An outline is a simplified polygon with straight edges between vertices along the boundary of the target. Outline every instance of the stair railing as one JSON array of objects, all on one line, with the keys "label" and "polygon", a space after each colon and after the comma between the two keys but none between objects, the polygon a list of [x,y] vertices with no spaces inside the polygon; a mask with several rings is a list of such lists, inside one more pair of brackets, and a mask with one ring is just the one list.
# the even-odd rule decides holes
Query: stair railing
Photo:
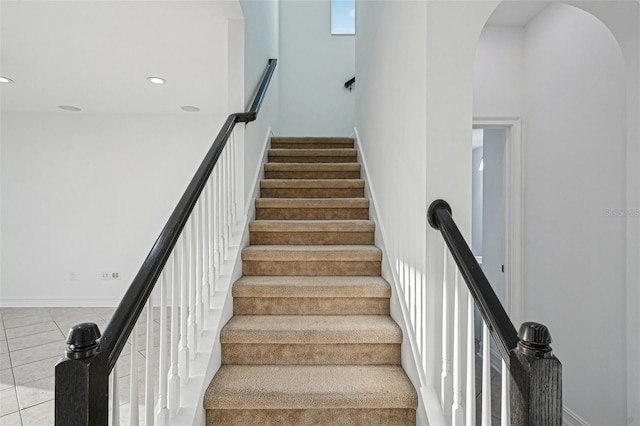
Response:
[{"label": "stair railing", "polygon": [[[440,399],[445,416],[452,425],[474,425],[476,421],[476,408],[475,369],[476,355],[474,313],[474,303],[483,319],[482,358],[482,382],[481,425],[491,425],[491,364],[490,335],[493,339],[502,359],[502,378],[501,425],[526,426],[560,426],[562,422],[562,396],[561,363],[553,354],[550,346],[551,338],[549,331],[544,325],[532,322],[523,322],[518,333],[452,218],[450,205],[442,200],[435,200],[428,209],[428,221],[432,228],[440,231],[445,241],[444,254],[442,328],[442,367],[440,385]],[[451,312],[451,283],[447,276],[448,264],[447,246],[457,267],[453,283],[453,312]],[[466,327],[462,324],[465,309],[459,281],[459,274],[464,278],[470,294],[466,308]],[[463,357],[467,367],[463,369]],[[467,376],[463,384],[463,373]]]},{"label": "stair railing", "polygon": [[344,87],[349,89],[350,93],[352,91],[353,85],[355,85],[356,78],[355,76],[353,77],[344,83]]},{"label": "stair railing", "polygon": [[[236,123],[247,123],[256,119],[277,64],[277,59],[270,59],[249,111],[229,115],[148,255],[102,334],[95,323],[82,323],[71,328],[68,335],[66,352],[55,368],[55,424],[60,426],[120,424],[120,391],[127,392],[126,387],[121,387],[120,377],[127,373],[117,371],[124,348],[130,358],[129,366],[129,425],[138,425],[143,417],[146,425],[167,425],[180,407],[180,385],[189,380],[189,361],[193,360],[198,349],[198,338],[207,322],[216,283],[230,243],[231,229],[236,220],[235,141],[233,130]],[[137,335],[143,334],[139,320],[146,308],[146,330],[144,376],[144,404],[140,408],[138,372],[141,345]],[[159,338],[154,340],[154,329],[157,325],[152,293],[155,287],[160,292],[159,323]],[[158,363],[153,360],[156,350],[159,355]],[[159,339],[159,349],[155,344]]]}]

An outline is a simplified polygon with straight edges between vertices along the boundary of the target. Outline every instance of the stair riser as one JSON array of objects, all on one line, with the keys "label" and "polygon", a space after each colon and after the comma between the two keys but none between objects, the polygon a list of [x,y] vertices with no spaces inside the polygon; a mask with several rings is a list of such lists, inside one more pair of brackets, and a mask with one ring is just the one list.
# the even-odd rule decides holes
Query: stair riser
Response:
[{"label": "stair riser", "polygon": [[364,187],[354,188],[261,188],[261,197],[266,198],[353,198],[364,197]]},{"label": "stair riser", "polygon": [[354,149],[354,142],[309,142],[303,143],[289,142],[285,142],[271,141],[271,148],[276,149]]},{"label": "stair riser", "polygon": [[369,208],[259,208],[256,208],[256,219],[261,220],[337,220],[358,219],[369,220]]},{"label": "stair riser", "polygon": [[374,245],[374,232],[283,232],[266,232],[252,231],[250,234],[250,244],[253,245]]},{"label": "stair riser", "polygon": [[241,409],[235,410],[226,409],[214,410],[206,410],[207,426],[221,425],[230,426],[245,426],[250,425],[273,426],[291,425],[302,426],[316,426],[320,425],[343,426],[407,426],[416,424],[416,409],[388,408],[356,409],[320,408],[318,409],[265,409],[245,410]]},{"label": "stair riser", "polygon": [[273,365],[400,365],[400,344],[350,344],[346,343],[332,344],[271,344],[223,343],[222,348],[222,364],[249,365],[265,364]]},{"label": "stair riser", "polygon": [[234,315],[389,315],[390,309],[389,298],[350,298],[288,297],[284,298],[276,297],[234,297],[233,302]]},{"label": "stair riser", "polygon": [[357,161],[357,154],[350,154],[348,155],[322,156],[323,155],[313,156],[279,155],[268,155],[268,161],[274,163],[352,163]]},{"label": "stair riser", "polygon": [[256,276],[262,275],[269,276],[380,276],[381,272],[381,261],[273,261],[251,260],[243,260],[243,275]]},{"label": "stair riser", "polygon": [[360,171],[265,171],[265,178],[268,179],[360,179]]}]

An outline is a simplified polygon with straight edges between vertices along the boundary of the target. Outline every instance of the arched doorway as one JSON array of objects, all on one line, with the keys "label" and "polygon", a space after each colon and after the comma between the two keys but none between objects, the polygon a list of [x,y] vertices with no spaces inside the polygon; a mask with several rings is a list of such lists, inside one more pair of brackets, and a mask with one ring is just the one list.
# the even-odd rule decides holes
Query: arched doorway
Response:
[{"label": "arched doorway", "polygon": [[[627,224],[624,219],[611,217],[627,205],[628,164],[625,154],[629,149],[629,130],[627,126],[628,64],[613,31],[598,18],[602,11],[588,5],[582,8],[562,3],[502,2],[485,26],[477,46],[474,74],[474,119],[518,119],[522,121],[523,148],[521,173],[522,185],[514,187],[504,198],[522,196],[522,239],[510,242],[523,250],[521,281],[508,283],[513,286],[520,286],[523,320],[534,319],[549,325],[555,340],[554,348],[563,363],[565,417],[577,424],[627,424],[627,375],[625,347],[628,339],[624,331],[630,318],[625,315],[627,294]],[[593,332],[603,337],[602,350],[592,354],[594,359],[611,355],[610,348],[621,348],[605,367],[595,368],[594,360],[586,360],[582,348]],[[596,400],[592,390],[601,389]],[[590,329],[580,328],[581,324],[590,324]],[[609,25],[621,22],[609,18]]]}]

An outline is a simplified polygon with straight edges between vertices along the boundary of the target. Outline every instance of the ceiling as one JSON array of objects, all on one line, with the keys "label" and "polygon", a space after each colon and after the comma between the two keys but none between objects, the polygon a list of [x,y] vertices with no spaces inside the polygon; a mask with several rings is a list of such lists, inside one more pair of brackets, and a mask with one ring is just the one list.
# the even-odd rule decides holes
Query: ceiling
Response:
[{"label": "ceiling", "polygon": [[486,25],[503,26],[525,26],[546,7],[551,3],[544,1],[515,1],[503,1],[496,9],[488,21]]},{"label": "ceiling", "polygon": [[[227,18],[241,16],[239,1],[4,1],[0,1],[0,75],[11,78],[14,82],[0,85],[1,107],[3,112],[47,112],[70,113],[58,109],[59,104],[80,107],[84,113],[183,113],[181,106],[198,106],[203,113],[227,113]],[[163,85],[151,84],[145,79],[150,76],[160,76],[168,81]]]}]

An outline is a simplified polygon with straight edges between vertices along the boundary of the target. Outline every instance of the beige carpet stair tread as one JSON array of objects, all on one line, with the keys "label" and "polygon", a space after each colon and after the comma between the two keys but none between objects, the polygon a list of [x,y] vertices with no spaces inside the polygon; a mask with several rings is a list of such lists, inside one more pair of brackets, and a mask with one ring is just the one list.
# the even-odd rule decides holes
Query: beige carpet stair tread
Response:
[{"label": "beige carpet stair tread", "polygon": [[340,315],[238,315],[233,317],[222,330],[220,339],[222,343],[249,343],[300,344],[312,343],[317,344],[326,344],[343,343],[347,344],[368,343],[393,343],[400,344],[402,340],[402,334],[400,328],[390,317],[381,315],[354,315],[350,316]]},{"label": "beige carpet stair tread", "polygon": [[364,180],[360,179],[266,179],[261,181],[261,188],[340,188],[364,188]]},{"label": "beige carpet stair tread", "polygon": [[331,143],[354,144],[354,138],[344,137],[271,137],[271,144],[287,143],[292,144],[294,143],[302,145],[312,143]]},{"label": "beige carpet stair tread", "polygon": [[382,254],[381,250],[374,246],[344,245],[332,245],[328,246],[318,245],[264,245],[262,246],[249,246],[242,251],[242,260],[279,261],[341,261],[345,262],[354,261],[382,261]]},{"label": "beige carpet stair tread", "polygon": [[249,230],[253,232],[373,232],[375,228],[374,222],[369,220],[258,220],[250,222]]},{"label": "beige carpet stair tread", "polygon": [[244,276],[233,285],[233,297],[290,298],[353,298],[357,297],[380,298],[389,298],[392,292],[389,285],[382,277],[337,276],[333,277],[327,276]]},{"label": "beige carpet stair tread", "polygon": [[360,171],[361,167],[359,163],[266,163],[264,167],[265,172],[272,171],[315,171],[319,172],[330,171]]},{"label": "beige carpet stair tread", "polygon": [[369,199],[365,198],[286,198],[257,198],[255,204],[257,208],[291,208],[295,209],[300,208],[330,208],[334,209],[341,208],[369,208]]},{"label": "beige carpet stair tread", "polygon": [[406,408],[415,409],[417,405],[417,397],[414,389],[401,367],[395,366],[353,366],[331,365],[327,366],[305,365],[280,366],[275,365],[223,365],[205,393],[204,402],[205,409],[293,409],[316,408]]},{"label": "beige carpet stair tread", "polygon": [[283,149],[273,148],[268,150],[269,157],[343,157],[352,157],[356,155],[356,150],[352,148],[340,148],[318,149]]}]

